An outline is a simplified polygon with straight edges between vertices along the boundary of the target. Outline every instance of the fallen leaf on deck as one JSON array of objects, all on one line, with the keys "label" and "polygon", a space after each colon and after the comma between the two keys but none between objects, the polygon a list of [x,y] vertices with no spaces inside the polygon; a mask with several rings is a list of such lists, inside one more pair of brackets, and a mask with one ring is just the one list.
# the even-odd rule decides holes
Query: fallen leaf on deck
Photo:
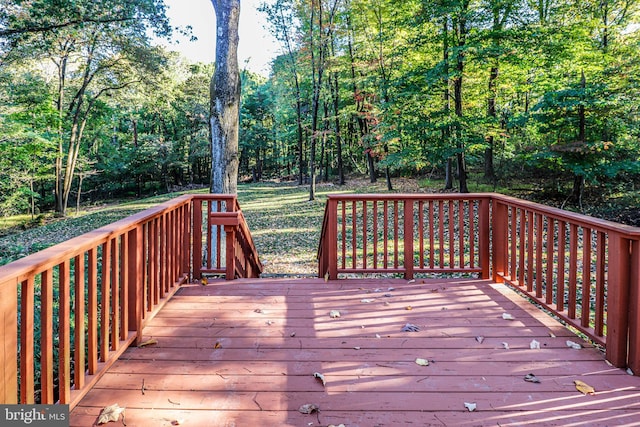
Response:
[{"label": "fallen leaf on deck", "polygon": [[556,338],[556,335],[554,333],[550,332],[549,331],[549,336],[552,338]]},{"label": "fallen leaf on deck", "polygon": [[574,349],[581,349],[582,347],[582,345],[578,343],[574,342],[570,340],[566,340],[566,343],[567,347]]},{"label": "fallen leaf on deck", "polygon": [[412,310],[412,306],[407,306],[406,305],[405,310],[409,310],[408,311]]},{"label": "fallen leaf on deck", "polygon": [[202,286],[206,286],[208,284],[208,280],[206,278],[202,278],[201,281],[200,280]]},{"label": "fallen leaf on deck", "polygon": [[524,381],[534,383],[539,383],[541,382],[533,373],[529,373],[524,377]]},{"label": "fallen leaf on deck", "polygon": [[275,322],[268,320],[270,321],[266,321],[265,323],[270,326],[271,325]]},{"label": "fallen leaf on deck", "polygon": [[627,368],[626,373],[629,375],[634,376],[634,373],[631,368]]},{"label": "fallen leaf on deck", "polygon": [[577,390],[586,395],[594,395],[595,393],[595,389],[591,386],[582,381],[578,380],[574,380],[574,383]]},{"label": "fallen leaf on deck", "polygon": [[359,302],[364,303],[370,303],[374,301],[373,299],[363,299]]},{"label": "fallen leaf on deck", "polygon": [[475,403],[464,402],[464,405],[466,409],[470,412],[472,412],[476,410],[477,406],[477,404]]},{"label": "fallen leaf on deck", "polygon": [[402,327],[401,331],[404,332],[416,332],[420,331],[420,328],[416,325],[408,323],[406,325]]},{"label": "fallen leaf on deck", "polygon": [[331,310],[329,314],[330,317],[333,318],[340,318],[340,312],[337,310]]},{"label": "fallen leaf on deck", "polygon": [[352,348],[355,350],[359,350],[362,348],[358,346],[357,346]]},{"label": "fallen leaf on deck", "polygon": [[217,341],[214,346],[214,349],[217,349],[222,347],[222,344],[218,341]]},{"label": "fallen leaf on deck", "polygon": [[508,350],[510,349],[508,343],[506,342],[502,342],[501,345],[502,345],[504,349]]},{"label": "fallen leaf on deck", "polygon": [[323,386],[326,386],[326,381],[324,375],[318,372],[316,372],[312,375],[317,379],[320,380]]},{"label": "fallen leaf on deck", "polygon": [[388,287],[387,291],[395,291],[395,288],[393,287]]},{"label": "fallen leaf on deck", "polygon": [[303,414],[311,414],[315,412],[319,412],[320,409],[318,405],[314,404],[303,404],[298,410],[299,412]]},{"label": "fallen leaf on deck", "polygon": [[139,348],[142,348],[147,346],[152,345],[158,344],[158,340],[156,339],[150,339],[148,340],[143,342],[138,345]]},{"label": "fallen leaf on deck", "polygon": [[485,338],[482,336],[476,336],[475,339],[478,343],[482,343],[483,342]]},{"label": "fallen leaf on deck", "polygon": [[328,282],[329,278],[329,273],[327,273],[329,272],[325,273],[324,277],[324,281],[327,282]]},{"label": "fallen leaf on deck", "polygon": [[296,332],[292,332],[291,334],[290,332],[290,337],[295,337],[296,336]]},{"label": "fallen leaf on deck", "polygon": [[338,425],[331,424],[327,427],[345,427],[345,424],[342,424],[342,423]]},{"label": "fallen leaf on deck", "polygon": [[421,366],[429,366],[429,361],[426,359],[420,358],[416,358],[415,363]]},{"label": "fallen leaf on deck", "polygon": [[376,338],[380,338],[382,337],[378,334],[376,334]]},{"label": "fallen leaf on deck", "polygon": [[530,343],[530,349],[540,349],[540,342],[536,341],[538,340],[533,339]]},{"label": "fallen leaf on deck", "polygon": [[410,280],[407,282],[408,284],[413,283],[415,283],[415,279],[411,279],[413,280]]},{"label": "fallen leaf on deck", "polygon": [[124,414],[125,408],[120,406],[116,403],[114,404],[103,408],[98,418],[98,424],[104,424],[112,421],[116,423],[119,419],[120,414],[122,414],[124,419]]},{"label": "fallen leaf on deck", "polygon": [[184,424],[185,420],[183,419],[176,419],[171,422],[171,425],[180,425]]},{"label": "fallen leaf on deck", "polygon": [[503,319],[506,320],[515,320],[515,317],[508,313],[503,313],[502,316]]}]

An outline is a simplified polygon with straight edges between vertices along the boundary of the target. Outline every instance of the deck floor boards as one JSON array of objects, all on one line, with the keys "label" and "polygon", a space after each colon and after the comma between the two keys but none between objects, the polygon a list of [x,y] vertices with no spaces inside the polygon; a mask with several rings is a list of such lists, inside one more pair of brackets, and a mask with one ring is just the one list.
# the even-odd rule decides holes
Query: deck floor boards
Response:
[{"label": "deck floor boards", "polygon": [[[93,426],[102,407],[117,403],[126,408],[126,426],[313,426],[428,426],[613,425],[640,426],[640,380],[606,364],[602,351],[589,345],[503,285],[472,279],[429,280],[353,279],[328,282],[318,279],[277,279],[216,281],[207,286],[185,285],[144,329],[145,339],[156,338],[157,345],[128,349],[71,413],[71,426]],[[573,386],[576,378],[596,388],[596,395],[582,395]],[[297,409],[308,402],[320,406],[319,413],[302,414]],[[420,332],[401,332],[407,322],[419,326]],[[527,373],[533,373],[542,381],[538,384],[523,381]],[[567,348],[566,339],[581,343],[585,347],[579,350]],[[429,367],[415,364],[416,357],[429,360]],[[469,413],[464,402],[477,404],[477,410]],[[313,376],[314,372],[324,374],[326,386]],[[330,318],[330,310],[339,310],[340,318]],[[533,339],[540,343],[540,349],[529,348]],[[503,320],[502,313],[510,313],[515,320]]]}]

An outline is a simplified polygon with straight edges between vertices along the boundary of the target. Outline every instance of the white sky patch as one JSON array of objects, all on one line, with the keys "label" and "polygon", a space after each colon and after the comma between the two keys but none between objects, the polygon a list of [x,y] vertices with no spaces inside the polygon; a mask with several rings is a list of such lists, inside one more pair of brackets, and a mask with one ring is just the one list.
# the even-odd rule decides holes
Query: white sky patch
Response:
[{"label": "white sky patch", "polygon": [[[179,43],[168,44],[166,41],[161,43],[170,49],[178,51],[191,61],[208,63],[215,62],[215,13],[211,0],[164,0],[168,7],[167,14],[171,21],[172,26],[186,27],[190,25],[192,29],[192,33],[199,40],[192,42],[186,37],[176,34],[175,38]],[[266,17],[256,9],[264,0],[241,0],[241,10],[239,28],[238,62],[241,69],[247,68],[254,72],[267,76],[270,69],[270,62],[277,54],[279,46],[266,28]]]}]

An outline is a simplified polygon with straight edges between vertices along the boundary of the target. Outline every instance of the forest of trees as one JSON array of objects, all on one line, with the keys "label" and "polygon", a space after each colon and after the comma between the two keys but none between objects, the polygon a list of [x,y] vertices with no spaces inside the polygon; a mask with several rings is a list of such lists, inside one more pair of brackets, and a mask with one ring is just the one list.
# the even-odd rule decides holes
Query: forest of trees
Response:
[{"label": "forest of trees", "polygon": [[[340,185],[354,175],[386,180],[389,189],[398,175],[427,175],[441,180],[443,189],[468,191],[468,179],[494,185],[512,182],[552,187],[578,204],[586,187],[607,186],[612,192],[640,185],[640,23],[637,0],[402,0],[271,0],[262,7],[281,49],[268,78],[243,70],[239,144],[241,180],[289,179],[308,186],[313,199],[315,182],[330,181]],[[151,35],[172,36],[162,0],[0,1],[0,215],[56,209],[61,215],[80,201],[151,194],[194,185],[209,186],[211,162],[209,144],[209,85],[215,68],[213,64],[191,64],[177,54],[151,45]]]}]

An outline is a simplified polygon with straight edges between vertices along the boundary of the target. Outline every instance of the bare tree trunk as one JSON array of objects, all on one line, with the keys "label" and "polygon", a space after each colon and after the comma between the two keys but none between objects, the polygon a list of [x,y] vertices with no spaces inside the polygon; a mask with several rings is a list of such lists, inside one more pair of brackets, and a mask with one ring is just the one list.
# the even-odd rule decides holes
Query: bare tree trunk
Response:
[{"label": "bare tree trunk", "polygon": [[237,58],[239,17],[240,13],[240,0],[211,0],[216,13],[216,57],[215,69],[210,88],[210,121],[212,164],[211,177],[211,193],[219,193],[232,194],[237,192],[238,160],[239,105],[240,101],[240,78]]}]

